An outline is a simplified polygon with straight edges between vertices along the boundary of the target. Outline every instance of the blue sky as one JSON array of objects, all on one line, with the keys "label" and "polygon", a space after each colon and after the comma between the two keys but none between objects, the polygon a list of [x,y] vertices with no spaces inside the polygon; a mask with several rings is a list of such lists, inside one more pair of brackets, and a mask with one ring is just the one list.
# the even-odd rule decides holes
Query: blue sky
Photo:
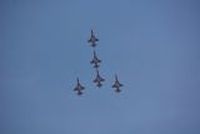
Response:
[{"label": "blue sky", "polygon": [[[198,0],[89,0],[42,0],[0,0],[0,133],[5,134],[80,134],[128,134],[132,133],[139,134],[199,134],[200,114],[199,102],[200,86],[200,25],[199,7],[200,3]],[[92,49],[86,44],[92,27],[100,40],[96,49],[98,55],[103,61],[100,69],[101,75],[107,79],[102,89],[97,89],[91,81],[95,77],[95,73],[89,62],[92,57]],[[111,88],[114,78],[115,73],[119,74],[119,78],[124,85],[123,90],[120,94],[115,94]],[[81,83],[86,87],[85,94],[79,98],[73,91],[76,82],[76,77],[80,77]]]}]

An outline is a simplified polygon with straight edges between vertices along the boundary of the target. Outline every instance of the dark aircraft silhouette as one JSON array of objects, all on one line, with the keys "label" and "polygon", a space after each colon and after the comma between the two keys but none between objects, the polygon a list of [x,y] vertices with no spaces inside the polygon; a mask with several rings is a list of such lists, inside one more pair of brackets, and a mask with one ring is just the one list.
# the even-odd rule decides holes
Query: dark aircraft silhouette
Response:
[{"label": "dark aircraft silhouette", "polygon": [[116,88],[115,91],[117,92],[121,92],[120,87],[122,87],[124,85],[120,83],[118,79],[117,75],[115,75],[115,82],[112,86],[112,88]]},{"label": "dark aircraft silhouette", "polygon": [[80,84],[79,79],[78,77],[77,79],[77,84],[75,88],[74,87],[74,91],[76,91],[78,95],[82,95],[84,93],[81,91],[85,89],[85,87]]},{"label": "dark aircraft silhouette", "polygon": [[99,38],[98,40],[94,34],[94,32],[95,31],[91,30],[91,36],[89,40],[88,39],[88,43],[91,43],[91,46],[94,47],[98,44],[95,43],[99,41]]},{"label": "dark aircraft silhouette", "polygon": [[99,67],[99,63],[101,63],[101,61],[97,56],[95,51],[93,51],[93,58],[90,62],[90,63],[95,65],[92,67],[97,68]]},{"label": "dark aircraft silhouette", "polygon": [[96,74],[97,72],[96,77],[93,81],[95,84],[96,82],[96,86],[100,88],[102,86],[102,82],[106,81],[105,80],[105,79],[101,77],[98,70],[96,70]]}]

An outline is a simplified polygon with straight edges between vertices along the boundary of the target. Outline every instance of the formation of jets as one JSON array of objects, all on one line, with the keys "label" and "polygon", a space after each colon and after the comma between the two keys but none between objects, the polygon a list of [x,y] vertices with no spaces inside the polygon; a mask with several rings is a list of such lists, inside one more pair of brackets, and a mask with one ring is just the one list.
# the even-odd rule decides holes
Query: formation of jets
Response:
[{"label": "formation of jets", "polygon": [[[99,88],[103,86],[103,82],[105,82],[105,79],[101,76],[99,72],[100,64],[102,61],[102,60],[98,58],[96,53],[95,48],[97,46],[97,42],[100,40],[97,38],[96,37],[93,30],[91,30],[91,35],[88,41],[88,42],[94,50],[93,51],[93,57],[91,61],[90,62],[90,63],[93,67],[94,68],[96,73],[96,77],[94,78],[93,83]],[[112,88],[115,88],[115,92],[119,93],[120,92],[121,92],[120,86],[121,87],[124,85],[120,83],[116,74],[115,75],[115,81],[113,85],[112,84]],[[83,90],[86,88],[80,84],[82,83],[79,82],[79,78],[77,78],[77,84],[75,88],[74,89],[75,92],[77,92],[77,95],[81,95],[83,94]]]}]

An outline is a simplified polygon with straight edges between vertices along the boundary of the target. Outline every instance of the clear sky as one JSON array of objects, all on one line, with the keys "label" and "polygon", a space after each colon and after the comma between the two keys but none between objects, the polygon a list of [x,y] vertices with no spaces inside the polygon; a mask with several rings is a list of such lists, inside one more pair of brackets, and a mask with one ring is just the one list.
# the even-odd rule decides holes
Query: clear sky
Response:
[{"label": "clear sky", "polygon": [[[0,0],[0,133],[3,134],[199,134],[200,132],[200,56],[200,0]],[[100,72],[106,81],[103,87],[98,90],[92,82],[95,76],[94,70],[89,63],[92,57],[92,49],[87,43],[90,33],[92,27],[100,40],[96,49],[98,57],[103,60]],[[116,94],[111,87],[114,81],[114,74],[117,73],[121,82],[124,84],[123,90],[120,94]],[[76,77],[79,77],[82,84],[86,87],[85,94],[79,97],[72,91],[76,84]]]}]

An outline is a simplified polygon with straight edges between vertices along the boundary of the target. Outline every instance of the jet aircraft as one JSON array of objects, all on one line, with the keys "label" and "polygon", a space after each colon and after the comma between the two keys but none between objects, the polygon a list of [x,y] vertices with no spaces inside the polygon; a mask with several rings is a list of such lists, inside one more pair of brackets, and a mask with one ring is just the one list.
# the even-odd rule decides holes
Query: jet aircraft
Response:
[{"label": "jet aircraft", "polygon": [[96,86],[100,88],[102,86],[102,82],[106,81],[105,80],[105,79],[101,77],[98,70],[96,70],[96,74],[97,72],[96,77],[93,81],[95,84],[96,82]]},{"label": "jet aircraft", "polygon": [[98,44],[95,43],[99,41],[98,37],[97,39],[96,37],[93,30],[91,30],[91,36],[89,40],[88,39],[88,43],[91,43],[91,46],[94,47]]},{"label": "jet aircraft", "polygon": [[90,62],[90,63],[95,65],[92,67],[97,68],[99,67],[99,63],[101,63],[101,61],[97,56],[95,51],[93,51],[93,58]]},{"label": "jet aircraft", "polygon": [[79,79],[78,77],[77,79],[77,84],[75,88],[74,87],[74,91],[78,92],[77,93],[77,95],[82,95],[84,93],[81,91],[85,89],[85,87],[80,84]]},{"label": "jet aircraft", "polygon": [[124,85],[120,83],[118,79],[117,75],[115,75],[115,82],[112,86],[112,88],[116,88],[115,91],[117,92],[121,92],[120,86],[121,87]]}]

